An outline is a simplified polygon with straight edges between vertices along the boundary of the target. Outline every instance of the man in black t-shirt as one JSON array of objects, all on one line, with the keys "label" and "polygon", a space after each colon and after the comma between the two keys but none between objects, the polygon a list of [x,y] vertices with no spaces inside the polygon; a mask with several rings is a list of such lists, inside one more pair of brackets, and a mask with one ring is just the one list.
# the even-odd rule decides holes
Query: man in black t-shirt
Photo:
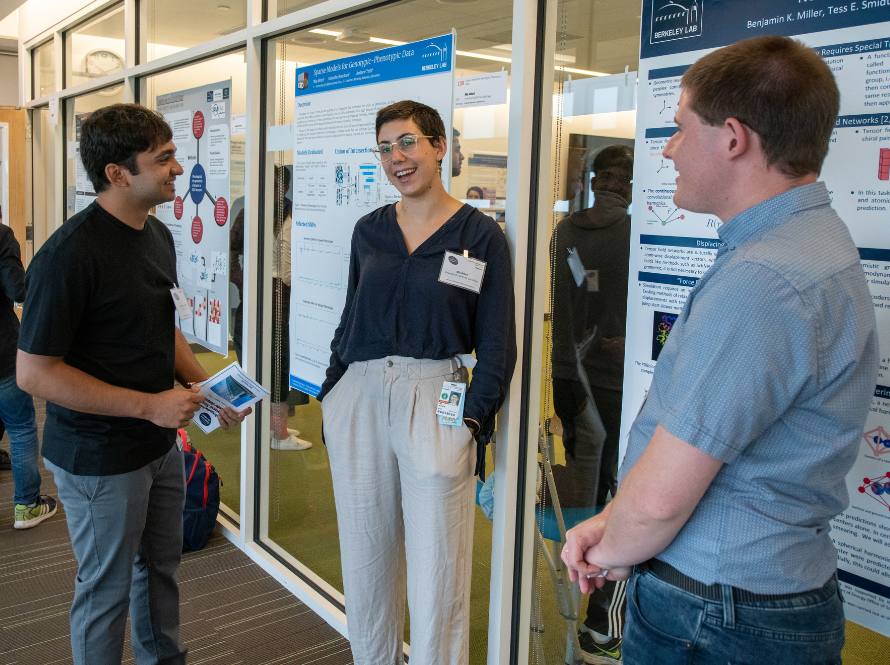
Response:
[{"label": "man in black t-shirt", "polygon": [[[175,325],[171,290],[177,287],[176,262],[171,232],[148,212],[156,205],[175,198],[174,181],[184,171],[176,159],[171,129],[159,114],[136,105],[119,104],[94,111],[82,125],[80,156],[97,194],[97,201],[68,220],[43,246],[29,266],[27,295],[19,343],[17,375],[20,388],[48,400],[43,455],[54,476],[66,515],[78,569],[70,620],[74,665],[108,665],[121,663],[127,608],[131,618],[134,656],[138,665],[185,663],[185,650],[180,646],[177,571],[181,555],[184,484],[182,455],[174,444],[175,428],[186,425],[202,400],[198,387],[191,385],[208,377]],[[224,426],[240,421],[249,412],[226,411],[220,418]]]}]

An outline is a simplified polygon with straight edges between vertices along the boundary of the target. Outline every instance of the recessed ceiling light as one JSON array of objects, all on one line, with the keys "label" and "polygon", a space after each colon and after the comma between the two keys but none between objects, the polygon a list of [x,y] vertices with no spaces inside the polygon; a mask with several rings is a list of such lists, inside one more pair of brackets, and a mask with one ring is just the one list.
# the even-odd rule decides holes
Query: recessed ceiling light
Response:
[{"label": "recessed ceiling light", "polygon": [[290,37],[289,41],[296,44],[307,45],[309,46],[322,44],[328,41],[327,37],[325,36],[305,32],[300,34]]},{"label": "recessed ceiling light", "polygon": [[478,0],[436,0],[439,4],[446,5],[464,5],[474,3]]},{"label": "recessed ceiling light", "polygon": [[316,34],[328,36],[336,37],[340,36],[341,32],[339,31],[330,30],[318,28],[310,29],[309,32]]},{"label": "recessed ceiling light", "polygon": [[226,4],[217,4],[217,9],[221,11],[228,11],[230,10],[230,6]]},{"label": "recessed ceiling light", "polygon": [[348,44],[361,44],[368,43],[371,37],[370,34],[357,29],[349,28],[345,28],[336,39],[337,42]]}]

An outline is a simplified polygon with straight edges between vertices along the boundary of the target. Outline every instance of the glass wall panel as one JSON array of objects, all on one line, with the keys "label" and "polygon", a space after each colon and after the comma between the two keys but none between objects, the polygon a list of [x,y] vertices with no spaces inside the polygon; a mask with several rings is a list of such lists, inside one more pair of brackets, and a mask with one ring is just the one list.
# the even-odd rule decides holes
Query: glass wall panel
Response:
[{"label": "glass wall panel", "polygon": [[124,8],[122,3],[93,17],[65,33],[65,86],[69,87],[96,78],[108,75],[123,70],[125,63],[124,27]]},{"label": "glass wall panel", "polygon": [[32,94],[35,99],[45,96],[57,90],[55,79],[55,74],[57,63],[54,62],[53,40],[51,40],[35,48],[31,51],[32,63]]},{"label": "glass wall panel", "polygon": [[124,101],[124,86],[120,84],[89,94],[67,99],[65,103],[66,141],[66,219],[91,204],[96,197],[92,185],[87,177],[79,158],[80,125],[93,110]]},{"label": "glass wall panel", "polygon": [[[290,169],[301,168],[307,158],[295,158],[291,149],[296,66],[315,64],[442,34],[456,28],[456,77],[459,82],[484,74],[494,74],[494,95],[488,104],[456,108],[453,117],[451,195],[466,201],[471,186],[470,203],[500,222],[504,221],[509,90],[511,67],[512,4],[509,0],[481,0],[469,8],[428,0],[409,0],[274,39],[267,45],[269,92],[266,121],[268,141],[265,169],[265,233],[272,236],[273,246],[279,247],[282,239],[274,230],[289,222],[292,197],[308,196],[312,187],[326,186],[301,179],[296,192],[290,185]],[[268,544],[297,561],[301,570],[337,598],[342,590],[336,518],[327,451],[321,441],[321,408],[315,399],[292,389],[270,408],[273,436],[288,437],[288,427],[313,446],[305,450],[270,450],[270,442],[263,442],[263,459],[268,465],[268,484],[261,488]],[[471,594],[471,663],[486,662],[491,546],[491,521],[476,509]],[[272,372],[288,380],[288,291],[274,284],[282,274],[281,266],[265,261],[264,289],[272,289],[272,329],[264,331],[260,342],[273,350]],[[298,273],[299,266],[294,265],[290,287],[297,298],[313,293],[313,286]],[[283,205],[274,206],[276,182],[284,195]],[[412,88],[408,80],[400,97],[411,98]],[[317,340],[318,347],[327,350],[330,339]],[[491,472],[491,446],[487,464]]]},{"label": "glass wall panel", "polygon": [[[148,107],[157,109],[159,97],[166,96],[163,110],[174,131],[178,159],[186,172],[176,180],[176,191],[181,203],[168,204],[169,209],[157,214],[172,230],[176,247],[180,284],[195,306],[194,322],[204,321],[203,329],[193,323],[192,347],[204,367],[211,375],[241,358],[240,339],[243,238],[246,70],[244,49],[152,76],[140,81],[140,101]],[[236,522],[240,509],[240,429],[218,430],[205,435],[193,424],[186,428],[193,444],[202,451],[216,468],[223,482],[220,492],[224,512]],[[228,330],[224,325],[219,312],[213,312],[216,298],[221,309],[227,310]],[[226,279],[225,295],[214,285],[217,279]],[[222,182],[228,182],[228,195],[215,189]],[[219,230],[229,237],[220,247]],[[222,345],[226,353],[207,350]],[[210,224],[214,231],[211,245]]]},{"label": "glass wall panel", "polygon": [[529,662],[541,665],[556,663],[616,662],[620,643],[623,605],[613,605],[613,597],[622,598],[623,584],[616,591],[614,582],[590,598],[580,596],[565,574],[559,556],[564,540],[564,530],[602,510],[615,491],[621,403],[630,231],[630,212],[639,36],[639,4],[612,0],[559,0],[550,32],[555,32],[554,79],[547,80],[543,103],[552,104],[551,144],[541,148],[550,152],[551,173],[542,175],[547,187],[538,193],[553,214],[538,221],[538,234],[550,242],[549,262],[535,266],[536,278],[548,283],[547,298],[534,310],[536,325],[543,326],[545,344],[542,362],[541,420],[538,426],[538,495],[536,503],[534,575],[524,582],[533,588]]},{"label": "glass wall panel", "polygon": [[234,32],[246,26],[247,0],[190,0],[186,3],[179,0],[140,0],[139,61],[144,62],[163,57]]},{"label": "glass wall panel", "polygon": [[303,9],[323,1],[324,0],[267,0],[267,18],[270,19]]},{"label": "glass wall panel", "polygon": [[30,240],[26,234],[23,253],[28,263],[33,256],[34,250],[42,245],[60,220],[53,219],[58,192],[55,174],[56,157],[53,127],[50,123],[50,115],[47,106],[31,110],[32,158],[32,180],[31,184],[32,210]]}]

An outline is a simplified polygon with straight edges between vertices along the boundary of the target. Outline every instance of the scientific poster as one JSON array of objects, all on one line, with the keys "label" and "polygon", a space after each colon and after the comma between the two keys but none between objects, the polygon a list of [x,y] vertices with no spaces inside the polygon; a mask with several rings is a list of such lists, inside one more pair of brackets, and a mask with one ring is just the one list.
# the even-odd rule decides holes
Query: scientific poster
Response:
[{"label": "scientific poster", "polygon": [[96,193],[90,180],[80,157],[80,148],[81,128],[89,113],[81,113],[75,115],[74,119],[75,123],[75,140],[72,145],[75,163],[75,182],[74,205],[74,213],[79,212],[89,206],[96,199]]},{"label": "scientific poster", "polygon": [[193,312],[193,317],[182,321],[176,316],[176,323],[188,339],[224,356],[228,354],[229,279],[230,191],[230,148],[231,80],[157,96],[156,107],[171,126],[178,159],[185,173],[176,180],[176,196],[174,201],[156,206],[156,215],[172,232],[176,251],[179,285],[184,291]]},{"label": "scientific poster", "polygon": [[[291,387],[314,396],[319,393],[330,358],[330,344],[340,320],[346,296],[352,229],[359,218],[377,208],[400,199],[397,190],[390,184],[372,149],[376,144],[375,117],[379,108],[408,97],[439,110],[447,131],[452,125],[452,108],[454,100],[454,38],[451,34],[297,69],[293,131],[294,144],[292,234],[292,280],[289,328]],[[442,177],[448,187],[451,157],[450,150],[442,164]]]},{"label": "scientific poster", "polygon": [[890,0],[823,1],[769,0],[729,3],[714,0],[645,0],[643,4],[633,202],[633,216],[622,429],[622,446],[635,415],[641,407],[659,353],[691,288],[709,267],[719,247],[717,218],[677,209],[672,202],[676,174],[671,163],[662,157],[662,149],[675,130],[673,119],[680,92],[680,77],[692,63],[715,48],[749,37],[768,34],[793,36],[816,49],[832,68],[841,90],[841,110],[821,179],[827,183],[836,210],[849,226],[870,283],[881,339],[881,371],[857,461],[847,480],[852,505],[832,523],[832,535],[839,553],[839,577],[844,588],[847,618],[885,635],[890,635],[890,420],[890,235],[887,231],[890,186]]}]

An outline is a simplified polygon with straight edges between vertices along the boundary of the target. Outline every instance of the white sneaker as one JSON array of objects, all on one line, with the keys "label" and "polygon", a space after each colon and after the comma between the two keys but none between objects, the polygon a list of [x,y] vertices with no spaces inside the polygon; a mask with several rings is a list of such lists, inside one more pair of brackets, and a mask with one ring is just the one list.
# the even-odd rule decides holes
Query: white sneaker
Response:
[{"label": "white sneaker", "polygon": [[286,439],[279,439],[273,436],[271,439],[271,448],[274,450],[286,451],[295,450],[297,451],[310,449],[313,444],[309,441],[302,439],[291,434]]}]

